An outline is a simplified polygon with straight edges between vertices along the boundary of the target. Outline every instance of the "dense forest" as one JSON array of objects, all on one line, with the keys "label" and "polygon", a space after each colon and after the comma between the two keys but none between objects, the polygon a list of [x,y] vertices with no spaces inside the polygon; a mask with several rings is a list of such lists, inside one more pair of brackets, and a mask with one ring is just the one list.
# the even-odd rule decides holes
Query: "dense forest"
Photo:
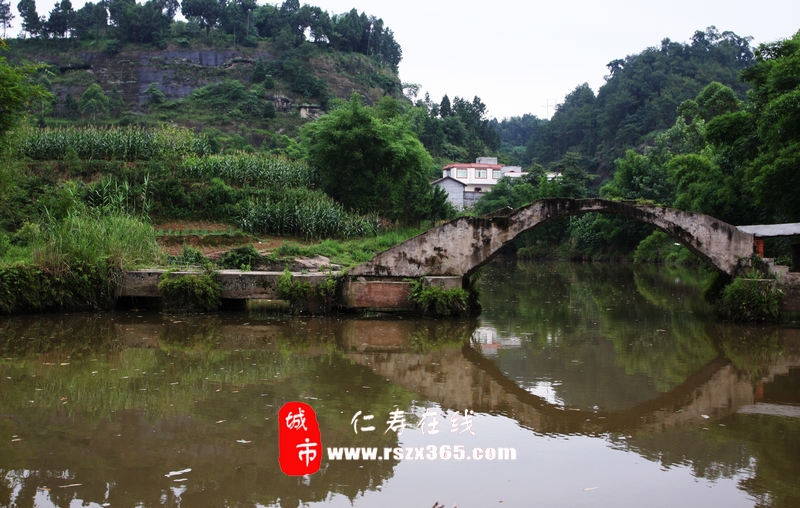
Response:
[{"label": "dense forest", "polygon": [[[530,115],[492,122],[501,137],[501,150],[509,160],[532,168],[527,178],[500,185],[477,204],[477,214],[504,206],[518,206],[541,197],[560,196],[582,197],[591,195],[616,199],[639,199],[711,215],[735,225],[800,221],[800,210],[796,196],[798,185],[798,138],[800,114],[796,95],[800,92],[800,32],[791,38],[750,48],[749,38],[711,28],[696,33],[687,45],[664,40],[659,47],[609,63],[610,74],[596,95],[585,83],[568,95],[549,122]],[[654,234],[647,243],[639,244],[649,233],[646,228],[623,220],[589,215],[575,219],[520,243],[541,254],[542,236],[563,240],[558,247],[572,257],[623,256],[638,246],[640,258],[654,260],[683,255],[664,235]],[[541,178],[544,168],[563,173],[559,185]],[[788,241],[774,243],[771,250],[777,257],[786,256]]]},{"label": "dense forest", "polygon": [[[299,0],[287,0],[278,6],[268,4],[259,6],[254,0],[182,0],[148,0],[142,4],[131,0],[114,0],[96,3],[88,2],[80,9],[74,10],[70,0],[61,0],[46,17],[37,14],[35,0],[20,0],[18,7],[23,31],[30,37],[44,40],[48,39],[107,40],[106,48],[113,53],[124,42],[152,44],[164,50],[172,38],[184,39],[199,35],[203,30],[207,36],[212,31],[231,36],[233,45],[256,47],[259,37],[273,39],[281,50],[298,46],[307,41],[322,47],[331,47],[338,51],[363,53],[396,68],[402,58],[402,51],[392,32],[381,19],[352,10],[346,14],[332,15],[316,6],[300,5]],[[9,0],[0,2],[0,21],[7,23],[10,19]],[[190,21],[186,22],[175,21],[175,16],[179,11]]]}]

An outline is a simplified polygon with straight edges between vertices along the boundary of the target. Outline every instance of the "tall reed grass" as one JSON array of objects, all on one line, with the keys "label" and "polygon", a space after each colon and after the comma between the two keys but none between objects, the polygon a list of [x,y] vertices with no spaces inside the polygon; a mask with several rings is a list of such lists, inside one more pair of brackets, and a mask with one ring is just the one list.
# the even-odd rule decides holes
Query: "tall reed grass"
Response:
[{"label": "tall reed grass", "polygon": [[94,266],[102,266],[118,270],[161,262],[162,254],[156,240],[156,234],[152,225],[127,214],[95,212],[87,210],[70,213],[63,221],[52,221],[41,228],[32,244],[32,258],[36,265],[55,271],[68,271],[72,265],[83,264]]},{"label": "tall reed grass", "polygon": [[0,265],[0,313],[40,312],[50,310],[96,310],[110,308],[113,304],[114,293],[124,268],[157,262],[161,256],[152,226],[132,217],[119,214],[98,215],[84,208],[59,221],[54,220],[32,230],[31,261]]},{"label": "tall reed grass", "polygon": [[203,136],[199,136],[189,129],[180,127],[167,126],[152,130],[139,127],[115,127],[103,128],[95,127],[77,128],[71,126],[57,129],[42,129],[28,128],[19,133],[16,149],[19,156],[37,160],[63,160],[73,157],[86,160],[96,159],[132,161],[158,159],[174,159],[182,157],[208,155],[211,150],[207,139]]},{"label": "tall reed grass", "polygon": [[315,170],[303,162],[292,161],[284,157],[269,155],[242,154],[199,157],[189,157],[184,160],[181,167],[183,175],[188,178],[199,179],[219,178],[233,185],[245,185],[275,188],[294,188],[303,187],[314,188],[318,183],[318,176]]}]

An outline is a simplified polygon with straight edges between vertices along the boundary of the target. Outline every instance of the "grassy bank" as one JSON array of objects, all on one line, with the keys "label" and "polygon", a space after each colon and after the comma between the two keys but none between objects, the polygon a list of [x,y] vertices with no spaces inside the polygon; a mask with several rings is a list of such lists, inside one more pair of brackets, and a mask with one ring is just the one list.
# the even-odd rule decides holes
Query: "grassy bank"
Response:
[{"label": "grassy bank", "polygon": [[42,224],[29,224],[10,239],[4,233],[0,238],[0,313],[6,314],[60,310],[98,310],[112,308],[116,288],[124,269],[159,263],[163,256],[157,244],[152,226],[135,217],[118,213],[100,214],[84,208],[74,211],[62,220],[55,220]]}]

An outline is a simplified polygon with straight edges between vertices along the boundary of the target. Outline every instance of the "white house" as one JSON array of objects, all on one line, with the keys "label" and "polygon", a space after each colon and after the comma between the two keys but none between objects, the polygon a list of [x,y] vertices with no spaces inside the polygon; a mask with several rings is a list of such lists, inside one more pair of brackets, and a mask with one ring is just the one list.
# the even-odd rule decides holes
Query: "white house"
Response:
[{"label": "white house", "polygon": [[488,192],[503,177],[517,178],[526,174],[520,166],[507,166],[498,164],[496,157],[478,157],[475,163],[453,163],[442,168],[443,174],[442,178],[432,183],[445,189],[448,194],[448,200],[459,210],[472,206],[480,197],[483,192]]}]

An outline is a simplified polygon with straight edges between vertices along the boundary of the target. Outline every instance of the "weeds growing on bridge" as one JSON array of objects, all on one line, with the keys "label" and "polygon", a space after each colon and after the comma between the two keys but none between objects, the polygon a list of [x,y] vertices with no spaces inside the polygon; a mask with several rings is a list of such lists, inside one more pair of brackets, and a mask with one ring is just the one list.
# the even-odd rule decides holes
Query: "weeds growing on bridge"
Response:
[{"label": "weeds growing on bridge", "polygon": [[291,272],[286,268],[278,281],[278,289],[280,297],[289,302],[292,313],[296,314],[307,313],[313,300],[318,300],[322,306],[322,310],[326,311],[330,310],[337,292],[342,281],[342,277],[330,273],[325,280],[314,285],[307,281],[295,280]]},{"label": "weeds growing on bridge", "polygon": [[739,268],[741,273],[732,280],[727,276],[716,272],[707,278],[703,285],[703,295],[706,300],[715,305],[717,311],[723,318],[736,322],[776,322],[780,320],[780,310],[785,294],[774,274],[770,273],[769,266],[757,254],[752,257],[740,260]]},{"label": "weeds growing on bridge", "polygon": [[169,271],[161,276],[158,287],[163,296],[163,306],[165,311],[194,313],[199,312],[211,312],[217,310],[221,304],[221,297],[222,285],[218,272],[208,271],[198,274],[175,276]]},{"label": "weeds growing on bridge", "polygon": [[426,284],[424,277],[418,280],[410,279],[408,280],[411,290],[408,298],[427,316],[440,317],[457,317],[468,316],[470,309],[470,295],[467,290],[461,288],[443,289],[437,286],[433,286]]}]

